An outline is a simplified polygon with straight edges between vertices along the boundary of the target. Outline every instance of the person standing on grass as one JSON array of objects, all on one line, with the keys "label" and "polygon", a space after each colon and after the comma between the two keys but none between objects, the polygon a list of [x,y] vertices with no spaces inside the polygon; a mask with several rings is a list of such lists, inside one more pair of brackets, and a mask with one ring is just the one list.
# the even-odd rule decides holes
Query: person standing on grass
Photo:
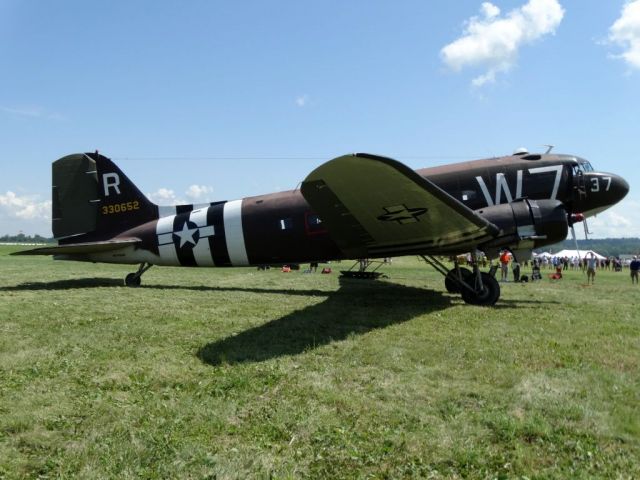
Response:
[{"label": "person standing on grass", "polygon": [[593,286],[595,279],[596,269],[598,261],[593,252],[590,252],[588,257],[586,258],[587,268],[587,284],[591,283]]},{"label": "person standing on grass", "polygon": [[509,256],[509,252],[505,249],[501,254],[499,258],[499,259],[501,266],[501,281],[508,281],[508,274],[509,260],[510,260]]},{"label": "person standing on grass", "polygon": [[513,274],[514,282],[520,282],[520,266],[516,259],[514,258],[512,262],[512,270]]},{"label": "person standing on grass", "polygon": [[632,284],[638,284],[638,280],[640,269],[640,261],[638,258],[638,256],[634,256],[630,264],[630,272]]}]

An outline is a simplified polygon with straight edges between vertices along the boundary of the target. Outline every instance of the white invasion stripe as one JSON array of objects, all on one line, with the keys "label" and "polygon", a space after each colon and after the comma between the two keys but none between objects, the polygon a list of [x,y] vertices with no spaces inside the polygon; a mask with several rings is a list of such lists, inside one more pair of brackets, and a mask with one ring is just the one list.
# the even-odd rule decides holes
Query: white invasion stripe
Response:
[{"label": "white invasion stripe", "polygon": [[156,227],[156,232],[158,236],[159,254],[161,259],[162,265],[180,265],[173,239],[173,230],[175,215],[168,216],[158,219]]},{"label": "white invasion stripe", "polygon": [[162,263],[160,264],[167,266],[180,266],[180,263],[177,254],[175,245],[173,243],[159,246],[159,253]]},{"label": "white invasion stripe", "polygon": [[200,238],[207,237],[215,235],[215,233],[214,226],[206,226],[208,227],[204,227],[200,228]]},{"label": "white invasion stripe", "polygon": [[197,265],[201,267],[211,267],[215,266],[212,255],[209,242],[206,238],[204,239],[200,239],[198,243],[193,247],[192,251]]},{"label": "white invasion stripe", "polygon": [[202,208],[204,209],[195,210],[190,213],[189,219],[199,227],[199,238],[197,243],[192,249],[195,261],[198,266],[205,267],[210,267],[214,266],[213,256],[210,247],[210,243],[207,237],[213,235],[213,226],[206,228],[208,208]]},{"label": "white invasion stripe", "polygon": [[174,223],[175,215],[164,217],[158,219],[156,229],[156,234],[159,235],[167,233],[173,233],[173,227]]},{"label": "white invasion stripe", "polygon": [[172,245],[173,241],[173,234],[171,233],[164,233],[166,234],[162,234],[158,235],[158,243],[159,245],[163,245],[171,243]]},{"label": "white invasion stripe", "polygon": [[233,266],[244,266],[249,265],[245,244],[242,223],[242,200],[235,200],[224,203],[223,212],[223,216],[226,240],[227,248],[230,260]]},{"label": "white invasion stripe", "polygon": [[207,215],[208,209],[204,207],[203,209],[193,210],[190,214],[190,221],[194,223],[199,227],[203,227],[207,225]]}]

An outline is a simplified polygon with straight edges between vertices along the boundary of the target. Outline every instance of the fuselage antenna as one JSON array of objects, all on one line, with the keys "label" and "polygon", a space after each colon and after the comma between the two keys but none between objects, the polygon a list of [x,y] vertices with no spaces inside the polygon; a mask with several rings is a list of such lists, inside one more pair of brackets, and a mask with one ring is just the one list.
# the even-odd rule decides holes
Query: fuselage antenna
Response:
[{"label": "fuselage antenna", "polygon": [[549,154],[555,146],[555,145],[546,144],[542,146],[548,147],[546,153],[545,151],[545,155]]}]

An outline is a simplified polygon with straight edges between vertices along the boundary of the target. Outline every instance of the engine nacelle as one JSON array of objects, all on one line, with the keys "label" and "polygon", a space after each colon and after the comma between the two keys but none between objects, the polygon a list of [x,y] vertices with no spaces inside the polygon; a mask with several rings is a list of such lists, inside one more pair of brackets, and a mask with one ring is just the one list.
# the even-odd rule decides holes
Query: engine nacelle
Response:
[{"label": "engine nacelle", "polygon": [[559,242],[565,239],[568,233],[568,223],[566,210],[562,202],[555,200],[540,200],[520,199],[510,203],[491,206],[475,211],[500,228],[501,232],[498,237],[480,246],[480,250],[489,250],[497,248],[508,248],[512,250],[528,250]]}]

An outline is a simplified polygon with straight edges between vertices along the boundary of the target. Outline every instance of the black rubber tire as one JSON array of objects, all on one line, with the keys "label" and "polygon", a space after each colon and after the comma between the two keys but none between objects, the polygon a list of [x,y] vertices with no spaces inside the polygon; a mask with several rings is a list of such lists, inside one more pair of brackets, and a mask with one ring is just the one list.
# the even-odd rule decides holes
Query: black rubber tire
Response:
[{"label": "black rubber tire", "polygon": [[125,285],[129,287],[139,287],[141,284],[141,277],[136,275],[135,273],[129,273],[125,278]]},{"label": "black rubber tire", "polygon": [[494,277],[487,273],[481,271],[481,276],[483,284],[483,292],[473,292],[466,289],[462,289],[462,297],[465,302],[469,304],[483,306],[491,306],[496,303],[500,296],[500,286],[498,282]]},{"label": "black rubber tire", "polygon": [[[445,287],[448,293],[460,293],[461,290],[455,279],[457,278],[456,270],[452,268],[445,277]],[[472,271],[464,267],[460,267],[461,274],[463,279],[467,280],[472,276]]]}]

